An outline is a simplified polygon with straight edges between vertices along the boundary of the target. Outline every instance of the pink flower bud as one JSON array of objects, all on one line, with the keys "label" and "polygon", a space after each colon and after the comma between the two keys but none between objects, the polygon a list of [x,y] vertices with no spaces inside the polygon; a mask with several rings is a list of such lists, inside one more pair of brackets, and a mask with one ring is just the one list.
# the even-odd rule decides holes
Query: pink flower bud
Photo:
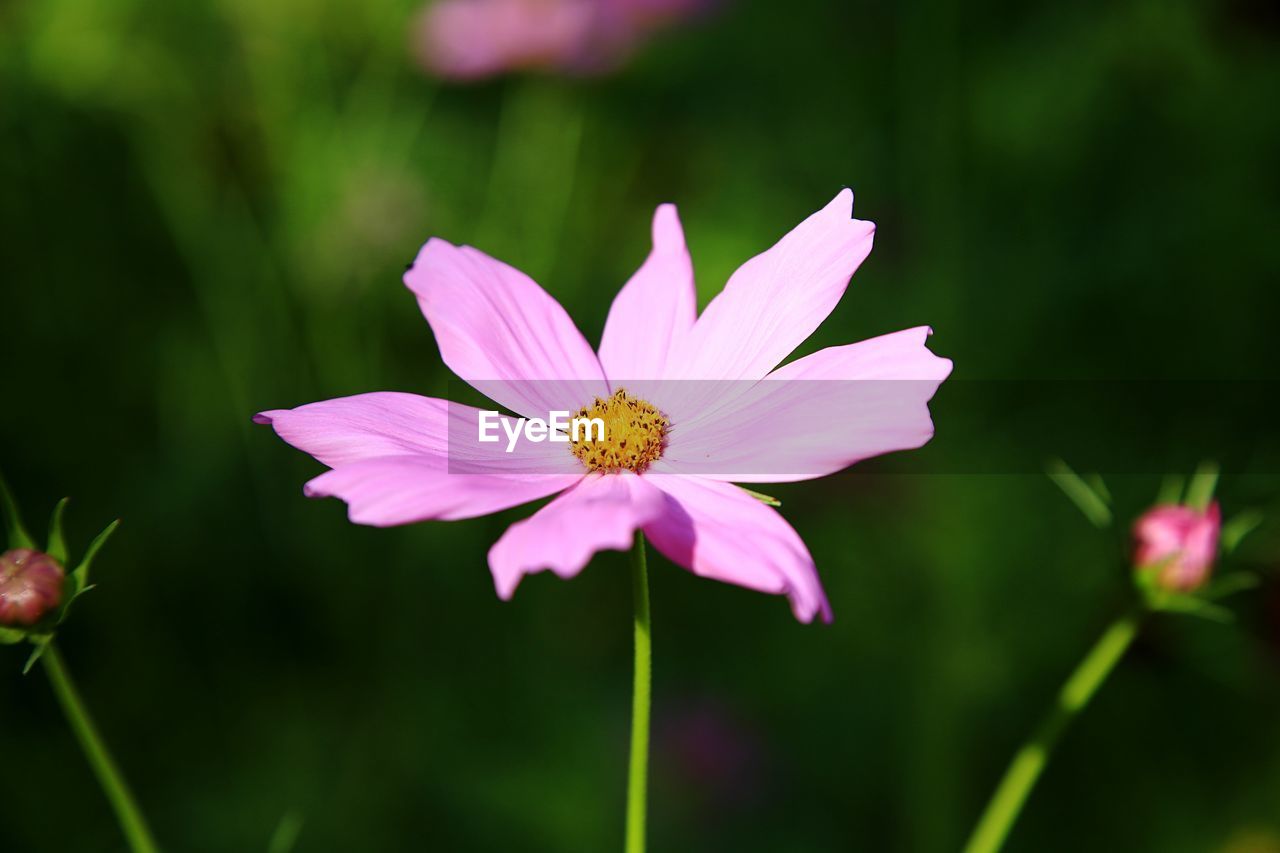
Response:
[{"label": "pink flower bud", "polygon": [[1219,507],[1216,502],[1203,511],[1180,505],[1164,505],[1151,508],[1134,525],[1135,550],[1134,559],[1138,570],[1151,569],[1158,571],[1156,582],[1165,589],[1183,592],[1195,590],[1209,578],[1216,556],[1221,523]]},{"label": "pink flower bud", "polygon": [[44,616],[59,606],[63,593],[64,569],[48,554],[28,549],[13,549],[0,554],[0,625],[8,627],[28,627],[34,625]]}]

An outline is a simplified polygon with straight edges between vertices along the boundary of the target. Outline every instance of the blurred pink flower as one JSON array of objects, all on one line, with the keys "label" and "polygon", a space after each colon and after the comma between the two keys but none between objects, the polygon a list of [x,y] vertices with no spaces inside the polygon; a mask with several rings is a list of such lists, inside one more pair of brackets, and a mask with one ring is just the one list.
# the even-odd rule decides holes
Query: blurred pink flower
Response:
[{"label": "blurred pink flower", "polygon": [[1216,557],[1220,528],[1220,510],[1216,502],[1203,511],[1184,505],[1162,505],[1150,509],[1134,524],[1135,562],[1139,570],[1158,570],[1157,581],[1163,588],[1185,592],[1198,588],[1208,579]]},{"label": "blurred pink flower", "polygon": [[511,71],[537,69],[582,74],[607,72],[621,64],[638,44],[654,31],[706,8],[709,0],[439,0],[422,10],[414,34],[414,48],[422,65],[434,74],[455,79],[479,79]]},{"label": "blurred pink flower", "polygon": [[432,329],[447,367],[490,399],[529,419],[589,406],[612,424],[603,444],[522,443],[512,452],[500,444],[473,444],[480,410],[438,399],[393,392],[375,392],[258,414],[282,439],[332,468],[305,485],[310,497],[335,496],[347,501],[352,522],[379,526],[476,517],[562,492],[526,520],[514,523],[488,553],[498,595],[509,599],[523,575],[549,569],[565,579],[576,575],[598,550],[627,550],[640,530],[659,552],[698,575],[788,597],[798,619],[831,618],[828,604],[806,545],[776,510],[731,483],[795,481],[825,476],[871,456],[922,446],[934,433],[927,403],[952,367],[925,347],[930,330],[924,326],[845,346],[830,347],[775,369],[834,309],[851,276],[871,250],[874,225],[852,218],[853,194],[847,190],[734,273],[720,294],[697,317],[693,270],[676,209],[663,204],[654,215],[652,254],[615,297],[597,354],[560,305],[528,276],[476,250],[432,238],[404,277]]}]

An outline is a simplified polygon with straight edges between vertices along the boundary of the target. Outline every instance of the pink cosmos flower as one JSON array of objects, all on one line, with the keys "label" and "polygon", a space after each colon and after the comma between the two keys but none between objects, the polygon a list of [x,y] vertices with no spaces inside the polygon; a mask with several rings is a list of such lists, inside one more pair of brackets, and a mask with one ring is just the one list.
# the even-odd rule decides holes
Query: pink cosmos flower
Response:
[{"label": "pink cosmos flower", "polygon": [[779,512],[732,483],[795,481],[825,476],[866,458],[927,443],[934,431],[927,404],[953,365],[926,349],[927,327],[919,327],[850,345],[831,347],[776,368],[831,312],[872,245],[874,225],[852,218],[853,194],[846,189],[768,250],[743,264],[698,317],[691,260],[674,206],[661,205],[653,218],[653,251],[612,302],[598,352],[593,350],[561,306],[529,277],[475,249],[432,238],[404,277],[432,329],[447,367],[475,388],[519,416],[545,419],[549,412],[590,410],[611,425],[603,443],[520,443],[515,448],[474,442],[478,408],[398,392],[375,392],[258,414],[285,441],[331,467],[304,487],[310,497],[341,497],[354,523],[380,526],[474,517],[559,494],[528,518],[512,524],[487,555],[499,597],[509,599],[523,575],[550,569],[564,579],[577,575],[598,550],[627,550],[639,530],[669,560],[701,576],[787,597],[798,620],[832,616],[809,551]]},{"label": "pink cosmos flower", "polygon": [[537,69],[579,73],[598,73],[614,69],[652,32],[671,22],[692,15],[709,5],[708,0],[439,0],[422,11],[413,41],[420,62],[432,73],[455,79],[480,79],[509,71]]},{"label": "pink cosmos flower", "polygon": [[1134,525],[1135,562],[1139,570],[1158,569],[1157,581],[1163,588],[1184,592],[1195,590],[1208,579],[1216,557],[1221,523],[1219,505],[1215,502],[1203,511],[1184,505],[1161,505],[1148,510]]}]

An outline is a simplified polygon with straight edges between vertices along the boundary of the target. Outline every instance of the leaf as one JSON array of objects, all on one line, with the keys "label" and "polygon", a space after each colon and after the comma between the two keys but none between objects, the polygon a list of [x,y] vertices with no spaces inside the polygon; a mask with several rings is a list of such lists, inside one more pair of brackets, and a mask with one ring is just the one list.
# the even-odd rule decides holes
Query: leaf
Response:
[{"label": "leaf", "polygon": [[1200,591],[1200,597],[1214,601],[1239,592],[1255,588],[1260,584],[1261,580],[1257,575],[1249,572],[1238,572],[1213,580]]},{"label": "leaf", "polygon": [[64,580],[63,599],[54,621],[54,625],[60,625],[66,620],[71,604],[96,586],[92,584],[84,584],[84,575],[68,574]]},{"label": "leaf", "polygon": [[23,675],[28,674],[31,669],[44,653],[50,640],[52,639],[52,634],[43,635],[38,638],[34,637],[31,638],[34,648],[26,662],[22,670]]},{"label": "leaf", "polygon": [[35,549],[36,545],[22,522],[17,505],[4,480],[0,474],[0,509],[2,509],[8,534],[8,548],[13,549],[20,548]]},{"label": "leaf", "polygon": [[1235,617],[1230,610],[1193,595],[1178,593],[1166,593],[1152,604],[1153,609],[1165,612],[1178,613],[1195,616],[1219,623],[1226,624],[1234,622]]},{"label": "leaf", "polygon": [[1107,528],[1112,523],[1112,514],[1105,496],[1105,485],[1101,493],[1074,472],[1063,460],[1055,459],[1046,464],[1046,472],[1049,477],[1093,524],[1100,528]]},{"label": "leaf", "polygon": [[291,853],[295,845],[302,828],[303,822],[302,816],[293,810],[284,814],[278,824],[268,844],[268,853]]},{"label": "leaf", "polygon": [[1173,474],[1166,474],[1158,491],[1156,501],[1157,505],[1172,505],[1181,503],[1185,482],[1185,476]]},{"label": "leaf", "polygon": [[1094,473],[1085,476],[1085,481],[1106,504],[1110,505],[1112,501],[1112,496],[1109,490],[1100,474]]},{"label": "leaf", "polygon": [[782,506],[782,502],[774,497],[739,486],[743,491],[767,505],[774,507],[778,507]]},{"label": "leaf", "polygon": [[1243,539],[1263,522],[1264,518],[1262,514],[1256,511],[1246,511],[1237,515],[1226,523],[1221,530],[1220,541],[1225,554],[1230,554],[1237,548]]},{"label": "leaf", "polygon": [[1154,608],[1160,597],[1166,594],[1166,590],[1160,584],[1160,576],[1173,559],[1172,556],[1157,562],[1137,567],[1133,574],[1133,581],[1145,600]]},{"label": "leaf", "polygon": [[66,598],[62,604],[57,620],[59,624],[66,620],[71,604],[82,595],[94,587],[89,582],[89,574],[92,562],[103,545],[119,525],[121,520],[117,519],[108,525],[90,544],[80,564],[67,575],[67,584],[64,588]]},{"label": "leaf", "polygon": [[1206,510],[1212,500],[1220,472],[1216,463],[1207,461],[1202,463],[1192,477],[1187,489],[1185,504],[1201,512]]},{"label": "leaf", "polygon": [[0,644],[10,645],[19,643],[26,639],[26,633],[22,630],[0,626]]},{"label": "leaf", "polygon": [[68,552],[63,527],[63,513],[70,499],[65,497],[56,505],[52,515],[46,553],[50,556],[60,565],[65,565],[68,558]]},{"label": "leaf", "polygon": [[107,526],[90,544],[81,562],[71,574],[81,575],[81,584],[87,583],[90,567],[93,560],[102,546],[121,523],[120,519],[116,519]]},{"label": "leaf", "polygon": [[94,589],[96,585],[84,583],[85,575],[69,574],[66,578],[64,585],[64,599],[59,609],[55,624],[62,624],[67,618],[71,604],[77,600],[90,590]]}]

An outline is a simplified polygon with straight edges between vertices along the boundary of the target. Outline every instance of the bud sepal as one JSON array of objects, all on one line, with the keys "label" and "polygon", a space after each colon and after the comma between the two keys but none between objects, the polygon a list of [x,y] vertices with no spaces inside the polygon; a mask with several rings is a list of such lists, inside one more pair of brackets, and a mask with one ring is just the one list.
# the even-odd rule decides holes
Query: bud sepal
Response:
[{"label": "bud sepal", "polygon": [[42,655],[60,625],[66,620],[72,603],[91,588],[89,574],[94,558],[119,524],[119,520],[114,521],[95,537],[74,569],[66,570],[69,554],[63,526],[63,515],[69,499],[59,501],[52,514],[46,547],[41,551],[23,524],[18,508],[2,477],[0,477],[0,505],[8,534],[7,550],[0,554],[0,644],[17,644],[27,639],[35,646],[23,669],[25,674]]},{"label": "bud sepal", "polygon": [[[1129,564],[1132,581],[1144,610],[1191,615],[1221,623],[1235,620],[1231,611],[1217,602],[1229,595],[1256,587],[1261,581],[1254,573],[1239,571],[1221,576],[1213,573],[1220,557],[1230,555],[1248,534],[1262,523],[1262,515],[1248,510],[1224,522],[1214,496],[1219,472],[1215,463],[1204,462],[1192,477],[1166,476],[1154,503],[1133,525]],[[1078,475],[1063,460],[1052,459],[1045,468],[1048,476],[1094,526],[1105,529],[1114,523],[1111,493],[1099,475]]]},{"label": "bud sepal", "polygon": [[1231,553],[1262,520],[1260,514],[1245,512],[1223,525],[1218,503],[1213,499],[1218,477],[1217,465],[1204,462],[1191,479],[1183,492],[1181,478],[1168,479],[1155,504],[1134,523],[1133,581],[1146,606],[1154,611],[1186,614],[1222,623],[1235,621],[1232,612],[1216,602],[1235,593],[1253,588],[1261,582],[1255,574],[1242,571],[1216,576],[1214,571],[1220,557]]}]

